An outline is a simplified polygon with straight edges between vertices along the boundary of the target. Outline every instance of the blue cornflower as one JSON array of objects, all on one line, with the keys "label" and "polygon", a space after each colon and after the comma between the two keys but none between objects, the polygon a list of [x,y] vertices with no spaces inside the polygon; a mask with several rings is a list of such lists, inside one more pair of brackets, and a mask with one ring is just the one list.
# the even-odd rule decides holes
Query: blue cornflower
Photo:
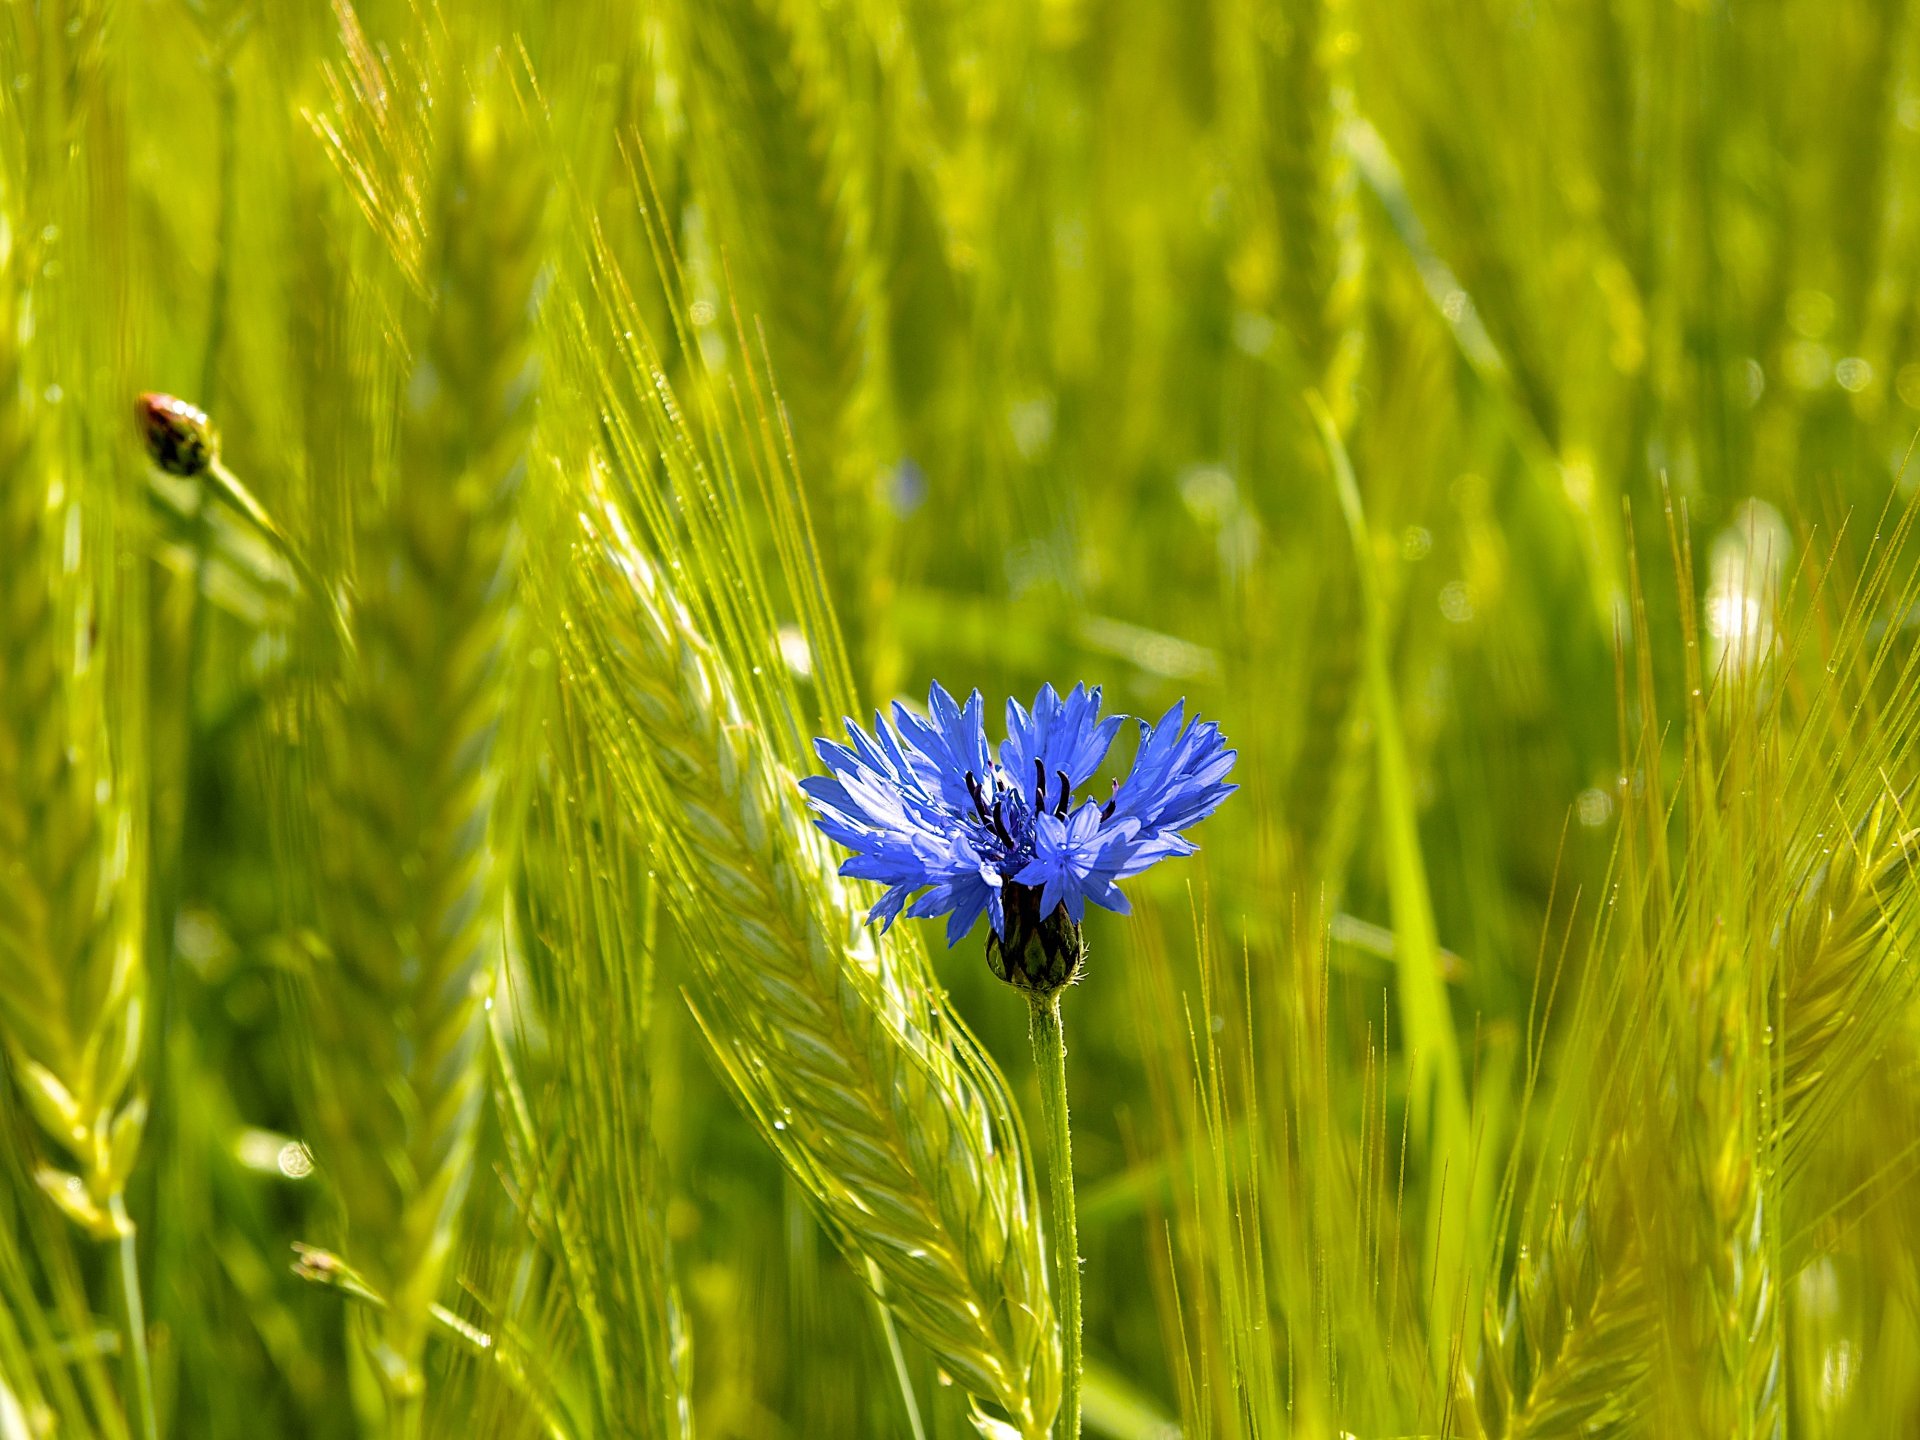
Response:
[{"label": "blue cornflower", "polygon": [[1078,929],[1088,902],[1125,914],[1129,907],[1118,883],[1169,857],[1194,852],[1183,832],[1211,814],[1235,787],[1225,781],[1236,758],[1215,724],[1187,718],[1181,701],[1155,724],[1140,723],[1141,739],[1131,770],[1105,803],[1074,797],[1100,767],[1126,717],[1101,715],[1101,689],[1077,685],[1063,698],[1047,684],[1030,709],[1008,700],[1005,738],[994,757],[988,748],[978,690],[962,706],[935,682],[924,718],[896,702],[891,722],[876,713],[871,733],[847,720],[848,745],[820,739],[815,748],[831,773],[801,781],[824,833],[853,852],[839,873],[886,886],[867,918],[887,926],[902,912],[918,917],[946,915],[949,946],[969,932],[984,912],[991,919],[988,958],[1000,977],[1030,989],[1053,989],[1075,977],[1084,954]]}]

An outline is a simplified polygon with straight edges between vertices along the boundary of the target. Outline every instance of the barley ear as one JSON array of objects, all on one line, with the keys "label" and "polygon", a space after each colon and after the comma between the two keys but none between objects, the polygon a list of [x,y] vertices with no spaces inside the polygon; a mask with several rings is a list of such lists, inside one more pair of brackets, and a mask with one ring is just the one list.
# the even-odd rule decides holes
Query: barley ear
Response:
[{"label": "barley ear", "polygon": [[[812,5],[776,0],[698,0],[695,4],[662,6],[667,25],[678,29],[686,60],[690,168],[730,247],[721,261],[768,353],[799,468],[818,486],[818,520],[830,541],[821,552],[838,592],[878,600],[892,588],[887,565],[893,542],[888,511],[869,502],[873,473],[894,454],[896,425],[889,388],[889,295],[875,238],[879,222],[866,156],[877,120],[834,33],[839,28]],[[847,607],[841,623],[860,631],[874,627],[875,603]]]},{"label": "barley ear", "polygon": [[356,655],[336,694],[322,703],[325,749],[315,830],[316,886],[328,951],[312,999],[320,1082],[316,1102],[328,1165],[346,1209],[349,1257],[387,1300],[374,1353],[396,1410],[395,1434],[414,1422],[422,1352],[468,1184],[485,1081],[484,997],[501,943],[511,835],[502,798],[519,552],[516,510],[526,464],[533,390],[532,312],[544,195],[539,166],[528,163],[514,108],[495,95],[456,92],[439,98],[440,125],[423,290],[417,300],[391,476],[358,517],[352,627]]},{"label": "barley ear", "polygon": [[502,1084],[519,1186],[540,1199],[578,1350],[583,1354],[595,1415],[603,1433],[630,1434],[650,1440],[685,1440],[692,1427],[689,1338],[673,1269],[666,1217],[666,1185],[654,1136],[652,1056],[653,962],[657,890],[632,827],[578,713],[558,705],[547,724],[546,781],[532,798],[524,858],[525,930],[523,951],[545,1023],[556,1038],[549,1062],[557,1079],[538,1127],[517,1087]]},{"label": "barley ear", "polygon": [[[0,489],[0,1018],[21,1097],[38,1126],[64,1154],[41,1182],[68,1215],[97,1236],[116,1236],[128,1229],[116,1208],[138,1144],[144,1106],[132,1092],[140,1040],[145,873],[143,712],[138,594],[112,561],[124,519],[119,482],[133,462],[133,417],[110,398],[125,376],[121,188],[113,168],[121,144],[110,17],[88,12],[12,16],[0,37],[0,59],[13,79],[0,115]],[[75,163],[68,147],[90,146],[98,174]]]},{"label": "barley ear", "polygon": [[701,963],[693,1005],[725,1074],[863,1279],[872,1261],[894,1314],[973,1396],[1001,1407],[1021,1436],[1044,1436],[1060,1399],[1060,1364],[1028,1160],[1003,1082],[951,1015],[910,953],[874,938],[805,814],[795,779],[738,699],[735,681],[606,500],[586,493],[566,574],[563,672],[630,807],[646,821],[670,902]]},{"label": "barley ear", "polygon": [[57,1207],[89,1236],[113,1243],[126,1385],[120,1400],[135,1436],[156,1434],[144,1307],[126,1191],[145,1127],[146,1103],[137,1078],[144,1015],[148,789],[144,571],[121,563],[131,538],[129,481],[139,474],[128,396],[129,346],[124,161],[113,16],[105,6],[15,10],[0,29],[0,65],[11,78],[0,117],[0,421],[0,1034],[17,1097],[46,1144],[35,1147],[35,1180]]},{"label": "barley ear", "polygon": [[139,1052],[142,980],[139,947],[143,893],[137,822],[111,731],[102,609],[112,603],[99,578],[102,537],[82,507],[83,481],[57,440],[60,419],[28,396],[17,345],[19,296],[10,274],[0,281],[0,555],[0,784],[0,1013],[21,1098],[40,1128],[59,1145],[72,1169],[43,1169],[41,1184],[71,1218],[102,1239],[124,1232],[125,1217],[115,1213],[138,1146],[145,1105],[129,1093]]}]

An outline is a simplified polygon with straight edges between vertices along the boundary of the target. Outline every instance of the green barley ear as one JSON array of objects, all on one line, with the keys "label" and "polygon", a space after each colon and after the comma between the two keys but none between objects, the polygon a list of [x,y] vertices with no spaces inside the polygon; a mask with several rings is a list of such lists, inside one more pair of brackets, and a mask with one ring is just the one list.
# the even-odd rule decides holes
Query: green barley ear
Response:
[{"label": "green barley ear", "polygon": [[44,1138],[35,1179],[58,1207],[90,1236],[117,1242],[128,1388],[123,1398],[136,1434],[155,1430],[144,1317],[125,1192],[147,1115],[137,1079],[143,1020],[147,864],[144,602],[136,570],[114,562],[130,535],[127,481],[140,473],[128,414],[123,189],[114,165],[123,158],[110,17],[95,7],[11,13],[0,31],[0,66],[10,77],[0,116],[0,530],[0,1034],[18,1097]]},{"label": "green barley ear", "polygon": [[754,329],[748,344],[769,354],[799,467],[814,488],[824,545],[820,553],[840,592],[864,598],[845,613],[855,655],[868,651],[862,637],[894,583],[887,564],[894,542],[888,509],[874,503],[874,476],[895,458],[897,424],[889,391],[891,317],[867,147],[876,144],[877,107],[862,92],[859,26],[838,24],[811,5],[779,0],[696,0],[662,6],[663,27],[684,53],[690,173],[726,249],[723,256],[689,255],[715,289],[739,289],[738,303]]},{"label": "green barley ear", "polygon": [[[0,180],[0,1013],[22,1099],[63,1153],[62,1169],[43,1172],[47,1192],[80,1224],[103,1238],[127,1231],[119,1199],[138,1144],[145,1106],[130,1091],[140,1048],[144,866],[137,787],[140,737],[124,731],[138,716],[127,700],[130,666],[112,650],[129,639],[126,602],[110,559],[117,516],[109,462],[130,458],[131,435],[86,433],[99,384],[87,374],[106,338],[68,311],[97,256],[83,239],[63,240],[47,215],[107,224],[109,197],[61,194],[63,155],[29,159],[33,194],[16,189],[17,173]],[[91,18],[54,43],[26,22],[6,58],[24,71],[37,63],[56,64],[64,50],[99,64],[103,26]],[[52,70],[35,78],[82,106],[99,79]],[[101,109],[69,120],[93,128],[108,123]],[[86,313],[117,314],[110,302]]]},{"label": "green barley ear", "polygon": [[119,1201],[137,1149],[145,1106],[128,1092],[138,1057],[142,981],[138,927],[142,900],[135,811],[125,791],[110,725],[102,609],[111,604],[98,564],[102,537],[81,506],[90,484],[61,442],[63,417],[23,367],[18,252],[9,247],[0,264],[0,442],[0,604],[0,1014],[21,1096],[37,1122],[64,1152],[63,1167],[42,1172],[47,1192],[75,1221],[102,1239],[124,1233],[127,1223]]},{"label": "green barley ear", "polygon": [[[314,832],[315,889],[326,946],[312,998],[319,1081],[315,1103],[329,1169],[346,1211],[348,1257],[386,1301],[372,1350],[393,1407],[392,1433],[416,1433],[423,1349],[469,1183],[485,1083],[484,998],[501,944],[511,838],[502,799],[520,545],[515,511],[526,468],[534,388],[533,311],[544,200],[542,168],[529,157],[521,114],[499,87],[449,73],[431,96],[437,130],[428,183],[415,168],[406,183],[426,193],[420,230],[402,213],[383,216],[403,275],[419,260],[421,287],[407,302],[407,363],[383,492],[359,500],[351,625],[356,654],[337,691],[320,702],[324,747]],[[356,64],[372,54],[343,8]],[[339,163],[351,180],[360,160],[344,150]]]},{"label": "green barley ear", "polygon": [[1472,1381],[1463,1385],[1461,1412],[1466,1434],[1493,1436],[1613,1435],[1624,1433],[1645,1408],[1652,1360],[1646,1341],[1659,1327],[1661,1315],[1623,1205],[1616,1164],[1599,1167],[1606,1179],[1580,1189],[1567,1203],[1553,1207],[1537,1237],[1517,1258],[1513,1283],[1502,1300],[1489,1302],[1482,1360]]},{"label": "green barley ear", "polygon": [[1247,207],[1229,274],[1241,303],[1270,312],[1278,324],[1272,342],[1295,390],[1315,389],[1325,397],[1343,434],[1349,433],[1356,409],[1354,388],[1365,354],[1365,253],[1356,174],[1340,128],[1355,115],[1354,70],[1360,30],[1350,0],[1237,0],[1222,12],[1223,120],[1237,173],[1236,203]]},{"label": "green barley ear", "polygon": [[518,1087],[504,1083],[517,1184],[551,1221],[538,1227],[548,1240],[600,1432],[663,1440],[691,1435],[690,1343],[673,1268],[665,1214],[666,1187],[654,1138],[652,1057],[653,957],[657,891],[631,823],[578,712],[557,705],[550,721],[544,780],[533,796],[524,851],[525,955],[544,1024],[555,1038],[549,1063],[554,1084],[538,1125]]},{"label": "green barley ear", "polygon": [[570,578],[558,632],[569,691],[590,721],[616,787],[648,828],[670,902],[701,963],[701,988],[690,997],[720,1064],[744,1104],[799,1180],[831,1234],[862,1276],[873,1263],[893,1311],[970,1393],[1001,1408],[1022,1437],[1045,1436],[1060,1398],[1060,1364],[1025,1151],[1001,1081],[907,955],[873,938],[803,810],[798,786],[767,733],[741,705],[733,676],[591,482],[575,490],[581,517],[561,572]]},{"label": "green barley ear", "polygon": [[[1567,1147],[1540,1167],[1518,1222],[1522,1245],[1504,1301],[1489,1300],[1483,1352],[1459,1392],[1470,1433],[1503,1436],[1642,1433],[1780,1435],[1788,1422],[1787,1369],[1794,1344],[1783,1291],[1797,1270],[1788,1218],[1835,1204],[1813,1162],[1821,1136],[1844,1120],[1862,1080],[1910,1015],[1915,990],[1916,836],[1890,786],[1911,773],[1920,714],[1907,673],[1869,724],[1854,686],[1868,687],[1889,652],[1868,649],[1870,616],[1911,608],[1920,579],[1899,580],[1889,560],[1898,542],[1879,552],[1844,615],[1809,633],[1806,654],[1782,647],[1818,678],[1793,695],[1756,661],[1704,675],[1692,624],[1682,615],[1688,700],[1684,760],[1674,792],[1643,782],[1626,791],[1620,840],[1584,983],[1565,1037],[1548,1132]],[[1627,774],[1661,753],[1657,708],[1646,671],[1635,679],[1641,719]],[[1831,766],[1833,736],[1846,735],[1850,765]],[[1685,539],[1675,539],[1684,588],[1689,588]],[[1636,613],[1635,643],[1650,645],[1643,610]]]},{"label": "green barley ear", "polygon": [[[596,343],[584,292],[555,304],[568,393],[599,418],[601,451],[576,441],[541,495],[540,555],[565,584],[542,590],[542,632],[553,635],[568,696],[589,724],[608,777],[649,845],[667,904],[702,968],[693,1003],[726,1077],[860,1276],[978,1403],[998,1405],[1021,1436],[1044,1435],[1060,1402],[1061,1360],[1027,1148],[1005,1080],[951,1012],[924,953],[901,931],[877,942],[803,807],[793,767],[804,763],[801,668],[823,717],[853,709],[850,675],[771,384],[736,316],[737,364],[723,374],[705,368],[680,305],[670,315],[693,370],[675,386],[621,271],[589,219],[581,218],[592,304],[605,316],[611,344]],[[649,237],[668,294],[686,293],[670,238],[655,226]],[[761,548],[771,538],[779,561],[777,582],[765,579]],[[982,1430],[1004,1435],[1006,1423],[975,1410]],[[782,633],[774,596],[798,622]]]},{"label": "green barley ear", "polygon": [[1787,914],[1783,958],[1788,1012],[1782,1082],[1784,1160],[1799,1165],[1876,1055],[1890,1023],[1906,1012],[1914,989],[1913,962],[1902,937],[1914,934],[1920,897],[1915,871],[1920,862],[1920,835],[1893,796],[1882,796],[1804,885]]}]

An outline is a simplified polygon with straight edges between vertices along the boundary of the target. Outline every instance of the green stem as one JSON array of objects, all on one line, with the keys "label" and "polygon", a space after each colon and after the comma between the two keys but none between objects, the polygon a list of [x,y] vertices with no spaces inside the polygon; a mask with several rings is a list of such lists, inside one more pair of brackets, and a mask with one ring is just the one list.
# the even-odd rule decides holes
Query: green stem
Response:
[{"label": "green stem", "polygon": [[868,1261],[869,1280],[874,1287],[872,1299],[887,1346],[907,1414],[913,1440],[926,1440],[926,1434],[917,1398],[894,1320],[885,1297],[884,1280],[876,1264]]},{"label": "green stem", "polygon": [[203,349],[200,388],[193,402],[211,411],[216,406],[215,385],[219,360],[227,326],[230,262],[238,206],[235,185],[237,162],[237,90],[233,62],[236,36],[222,43],[214,57],[217,76],[218,177],[219,195],[214,269],[210,285],[207,331]]},{"label": "green stem", "polygon": [[157,1440],[158,1434],[143,1303],[139,1278],[136,1233],[121,1196],[116,1195],[109,1201],[109,1212],[119,1228],[117,1255],[122,1292],[126,1338],[125,1360],[133,1431],[136,1440]]},{"label": "green stem", "polygon": [[371,1346],[371,1357],[382,1385],[384,1410],[378,1431],[384,1440],[420,1440],[424,1433],[424,1381],[417,1362],[400,1363],[399,1352],[392,1348],[392,1335],[385,1328],[392,1315],[382,1300],[379,1305],[383,1313],[375,1322],[379,1336]]},{"label": "green stem", "polygon": [[1063,1390],[1059,1432],[1063,1440],[1078,1440],[1081,1432],[1082,1328],[1079,1249],[1066,1084],[1064,1035],[1057,992],[1030,992],[1031,1012],[1030,1035],[1040,1087],[1046,1133],[1054,1235],[1056,1299],[1060,1311],[1063,1355]]},{"label": "green stem", "polygon": [[[155,844],[154,927],[148,952],[158,963],[153,1005],[150,1108],[146,1139],[151,1144],[162,1137],[170,1119],[166,1111],[171,1061],[169,1042],[174,982],[174,941],[182,902],[185,847],[195,759],[194,679],[205,626],[204,598],[211,550],[209,498],[204,486],[197,489],[192,523],[193,565],[183,643],[177,658],[177,704],[181,734],[170,771],[179,793],[168,807],[156,806],[156,821],[165,828]],[[218,160],[218,223],[201,378],[192,402],[217,414],[216,380],[229,303],[230,263],[236,217],[237,93],[230,42],[216,51]],[[149,1266],[157,1263],[161,1194],[159,1167],[148,1165],[139,1195],[146,1203],[135,1206],[157,1239],[148,1256]]]}]

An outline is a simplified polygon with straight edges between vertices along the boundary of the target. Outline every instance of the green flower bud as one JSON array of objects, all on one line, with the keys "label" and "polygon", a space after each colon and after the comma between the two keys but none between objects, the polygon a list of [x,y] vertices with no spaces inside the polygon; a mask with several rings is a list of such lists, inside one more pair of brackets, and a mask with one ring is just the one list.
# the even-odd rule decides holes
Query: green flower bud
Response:
[{"label": "green flower bud", "polygon": [[1003,895],[1007,934],[1005,940],[989,925],[986,943],[988,965],[998,979],[1019,989],[1046,994],[1078,981],[1084,967],[1086,952],[1080,925],[1071,919],[1064,904],[1057,904],[1050,915],[1041,918],[1039,888],[1015,884],[1006,886]]}]

